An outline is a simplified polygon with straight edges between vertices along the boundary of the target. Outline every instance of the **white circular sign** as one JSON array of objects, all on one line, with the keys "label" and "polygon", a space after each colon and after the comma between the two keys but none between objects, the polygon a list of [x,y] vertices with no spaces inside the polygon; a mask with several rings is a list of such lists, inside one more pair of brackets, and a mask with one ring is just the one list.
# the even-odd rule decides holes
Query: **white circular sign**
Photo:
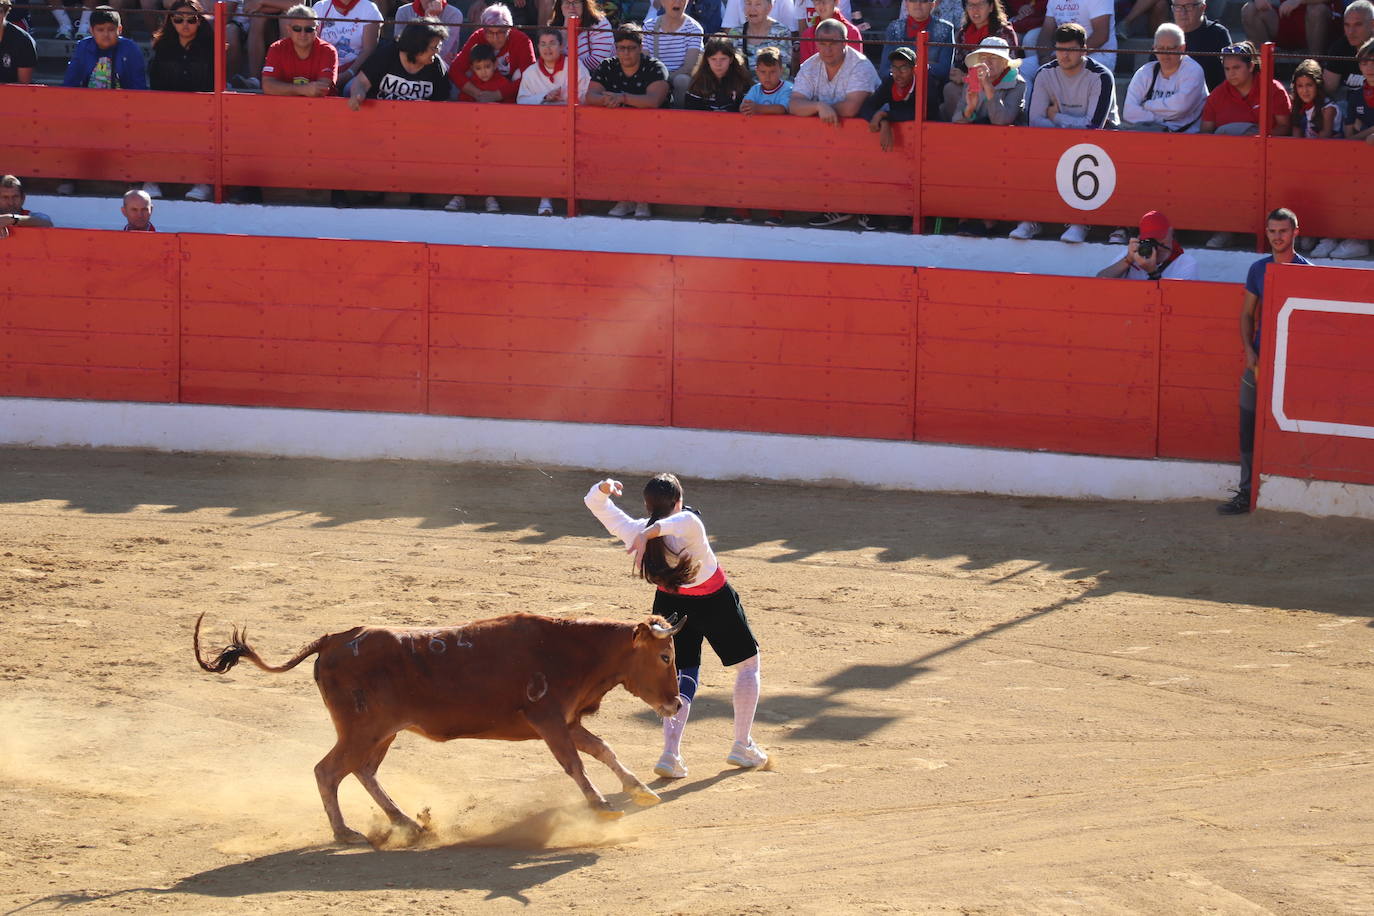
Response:
[{"label": "white circular sign", "polygon": [[1056,182],[1058,191],[1062,199],[1073,208],[1086,211],[1098,209],[1110,199],[1116,187],[1116,170],[1112,160],[1105,150],[1096,145],[1084,143],[1073,146],[1064,152],[1060,158],[1056,170]]}]

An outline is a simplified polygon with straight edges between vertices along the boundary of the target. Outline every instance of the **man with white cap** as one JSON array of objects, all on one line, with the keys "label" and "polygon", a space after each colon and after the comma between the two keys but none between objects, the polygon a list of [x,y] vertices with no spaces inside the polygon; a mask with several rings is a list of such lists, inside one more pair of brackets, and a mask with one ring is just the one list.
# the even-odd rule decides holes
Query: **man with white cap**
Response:
[{"label": "man with white cap", "polygon": [[1163,279],[1198,280],[1198,267],[1195,259],[1176,242],[1171,224],[1164,214],[1156,210],[1147,213],[1140,218],[1138,237],[1129,239],[1126,255],[1099,271],[1096,276],[1100,278],[1133,279]]},{"label": "man with white cap", "polygon": [[1002,126],[1026,124],[1025,105],[1026,82],[1020,71],[1020,59],[1011,57],[1009,44],[1001,37],[989,36],[981,41],[978,47],[969,53],[965,60],[968,71],[962,103],[955,110],[953,119],[954,123],[980,123]]}]

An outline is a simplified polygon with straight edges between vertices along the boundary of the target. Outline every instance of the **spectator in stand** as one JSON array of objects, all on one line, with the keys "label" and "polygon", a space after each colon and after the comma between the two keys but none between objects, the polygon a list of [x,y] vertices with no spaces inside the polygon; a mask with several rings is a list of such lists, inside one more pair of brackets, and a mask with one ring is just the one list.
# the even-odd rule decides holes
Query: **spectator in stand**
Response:
[{"label": "spectator in stand", "polygon": [[119,12],[108,6],[101,6],[93,10],[90,20],[91,37],[77,42],[62,85],[70,87],[129,89],[148,89],[146,69],[142,52],[135,42],[122,36],[122,26]]},{"label": "spectator in stand", "polygon": [[373,0],[319,0],[313,5],[318,17],[321,39],[331,44],[339,56],[339,91],[346,96],[349,92],[349,85],[378,44],[383,15]]},{"label": "spectator in stand", "polygon": [[1233,498],[1217,506],[1218,513],[1225,515],[1247,514],[1250,510],[1256,405],[1256,374],[1261,337],[1260,328],[1260,305],[1263,299],[1266,270],[1270,263],[1306,265],[1312,263],[1294,250],[1294,243],[1298,235],[1298,219],[1291,209],[1279,208],[1267,214],[1265,233],[1272,254],[1255,261],[1248,270],[1240,321],[1245,367],[1241,378],[1239,400],[1239,427],[1240,465],[1239,484]]},{"label": "spectator in stand", "polygon": [[659,60],[668,70],[673,104],[680,107],[702,51],[704,31],[700,23],[685,14],[687,0],[665,0],[663,16],[646,21],[644,28],[646,52],[651,58]]},{"label": "spectator in stand", "polygon": [[1102,65],[1110,73],[1114,71],[1116,59],[1117,37],[1114,25],[1114,9],[1113,0],[1049,0],[1040,34],[1042,50],[1046,50],[1047,39],[1055,36],[1058,26],[1069,23],[1075,23],[1082,27],[1087,37],[1086,44],[1090,59]]},{"label": "spectator in stand", "polygon": [[[517,100],[519,104],[560,105],[567,103],[567,57],[565,53],[564,32],[557,28],[549,27],[539,31],[537,48],[538,58],[535,64],[526,70],[521,79]],[[586,68],[578,68],[578,100],[585,101],[591,75]],[[540,198],[536,213],[541,216],[553,216],[553,206],[550,198]]]},{"label": "spectator in stand", "polygon": [[496,101],[478,98],[479,89],[471,85],[472,55],[475,49],[484,45],[491,48],[496,62],[496,73],[517,85],[522,75],[534,62],[535,57],[532,42],[524,32],[512,28],[512,18],[508,8],[498,3],[487,8],[481,15],[482,28],[472,34],[450,66],[448,75],[460,92],[459,98],[463,100]]},{"label": "spectator in stand", "polygon": [[1123,109],[1123,127],[1143,131],[1179,133],[1197,133],[1200,129],[1202,113],[1208,94],[1204,72],[1199,64],[1187,55],[1184,34],[1180,27],[1172,23],[1165,23],[1156,30],[1153,47],[1156,59],[1138,69],[1128,86]]},{"label": "spectator in stand", "polygon": [[[1019,56],[1015,32],[1007,22],[1000,0],[964,0],[964,13],[960,28],[955,33],[955,42],[961,45],[978,46],[986,37],[993,36],[1001,38],[1015,55]],[[966,93],[966,57],[971,48],[961,48],[954,49],[948,83],[944,86],[941,119],[947,121],[952,120],[955,113],[961,106]]]},{"label": "spectator in stand", "polygon": [[[1309,59],[1301,62],[1295,70],[1291,87],[1292,115],[1292,136],[1313,139],[1342,138],[1342,114],[1339,106],[1325,95],[1322,67],[1317,61]],[[1298,250],[1314,258],[1329,258],[1342,242],[1334,238],[1321,238],[1302,236],[1294,242]]]},{"label": "spectator in stand", "polygon": [[1357,50],[1374,36],[1374,4],[1367,0],[1354,0],[1346,8],[1342,17],[1343,33],[1332,43],[1327,52],[1328,56],[1324,62],[1324,83],[1327,94],[1335,98],[1342,87],[1359,89],[1364,81],[1354,60]]},{"label": "spectator in stand", "polygon": [[[492,46],[484,42],[479,42],[470,49],[465,48],[459,59],[465,56],[470,65],[470,70],[459,97],[460,101],[495,104],[515,102],[521,86],[498,71],[497,52]],[[466,203],[464,196],[454,195],[445,206],[445,211],[456,212],[465,209]],[[486,196],[485,209],[489,213],[501,213],[500,202],[495,196]]]},{"label": "spectator in stand", "polygon": [[1127,40],[1131,38],[1132,26],[1136,20],[1148,17],[1149,26],[1156,31],[1160,25],[1165,23],[1168,19],[1170,8],[1169,0],[1135,0],[1127,14],[1118,20],[1116,30],[1120,39]]},{"label": "spectator in stand", "polygon": [[1327,0],[1249,0],[1242,6],[1241,17],[1246,37],[1257,47],[1269,42],[1275,43],[1281,50],[1310,52],[1315,55],[1321,54],[1328,45],[1328,39],[1335,16]]},{"label": "spectator in stand", "polygon": [[268,48],[261,78],[263,92],[268,95],[283,96],[324,97],[332,94],[337,84],[337,53],[333,46],[319,38],[315,11],[309,6],[299,4],[284,11],[280,20],[288,37],[276,41]]},{"label": "spectator in stand", "polygon": [[1220,23],[1206,18],[1206,0],[1175,0],[1171,7],[1176,22],[1183,31],[1186,46],[1191,55],[1207,55],[1194,58],[1204,71],[1208,92],[1212,91],[1225,81],[1220,57],[1212,55],[1231,45],[1230,34],[1226,27]]},{"label": "spectator in stand", "polygon": [[580,71],[590,75],[602,61],[614,58],[615,54],[614,28],[600,7],[592,0],[559,0],[548,22],[548,26],[561,29],[565,28],[567,19],[575,15],[579,16],[578,52]]},{"label": "spectator in stand", "polygon": [[1100,278],[1198,280],[1199,276],[1196,260],[1176,242],[1172,227],[1165,215],[1158,211],[1150,211],[1140,218],[1138,235],[1129,239],[1125,256],[1099,271],[1096,276]]},{"label": "spectator in stand", "polygon": [[1344,131],[1346,138],[1374,144],[1374,39],[1369,39],[1356,51],[1356,62],[1363,81],[1358,87],[1348,87],[1346,91],[1347,104]]},{"label": "spectator in stand", "polygon": [[411,0],[400,5],[395,14],[394,38],[399,40],[407,24],[413,21],[423,18],[433,19],[446,27],[448,35],[440,47],[439,55],[447,73],[447,63],[456,57],[461,44],[461,26],[464,21],[463,13],[456,4],[443,0]]},{"label": "spectator in stand", "polygon": [[[244,0],[243,8],[246,15],[247,32],[244,40],[247,50],[247,68],[250,75],[262,72],[265,66],[267,50],[272,33],[279,36],[276,40],[289,39],[283,15],[296,4],[296,0]],[[254,88],[250,82],[245,88]],[[265,85],[261,85],[265,93]]]},{"label": "spectator in stand", "polygon": [[1018,37],[1018,41],[1024,55],[1020,70],[1033,73],[1039,66],[1038,48],[1040,43],[1041,28],[1045,17],[1048,0],[1029,0],[1014,10],[1010,23]]},{"label": "spectator in stand", "polygon": [[37,64],[36,42],[27,31],[15,23],[8,21],[12,6],[11,0],[0,0],[0,84],[32,84],[33,72]]},{"label": "spectator in stand", "polygon": [[762,48],[772,47],[778,50],[785,70],[790,68],[793,51],[792,32],[790,28],[771,16],[773,0],[744,0],[745,21],[743,25],[730,28],[728,33],[735,45],[744,53],[747,67],[751,70],[755,68],[757,54]]},{"label": "spectator in stand", "polygon": [[452,88],[447,75],[447,67],[440,56],[440,50],[448,35],[448,29],[436,19],[422,18],[409,21],[400,37],[372,54],[352,83],[349,95],[349,107],[354,111],[359,110],[364,99],[387,101],[448,101]]},{"label": "spectator in stand", "polygon": [[[885,46],[889,53],[898,42],[914,50],[917,39],[922,32],[928,33],[930,45],[928,51],[928,73],[926,86],[927,106],[927,118],[937,120],[945,84],[949,77],[954,49],[948,46],[953,42],[954,27],[950,22],[933,16],[934,0],[906,0],[904,6],[906,15],[891,22],[884,35]],[[891,62],[890,53],[884,55],[880,76],[885,77],[890,73]]]},{"label": "spectator in stand", "polygon": [[[1086,53],[1086,31],[1079,23],[1070,22],[1056,26],[1053,38],[1056,59],[1042,66],[1037,75],[1028,107],[1028,120],[1032,127],[1116,129],[1117,120],[1114,76],[1108,69]],[[1024,220],[1010,232],[1009,238],[1025,240],[1033,238],[1040,233],[1040,223]],[[1086,240],[1087,225],[1069,223],[1059,240],[1078,244]]]},{"label": "spectator in stand", "polygon": [[1024,62],[1011,56],[1011,50],[1005,40],[995,35],[984,39],[966,58],[970,78],[966,83],[969,89],[963,96],[953,118],[956,123],[990,124],[999,126],[1022,125],[1026,123],[1025,103],[1026,83],[1019,71]]},{"label": "spectator in stand", "polygon": [[[214,68],[214,28],[198,0],[173,0],[161,28],[153,34],[152,59],[149,65],[149,79],[151,88],[156,91],[193,92],[213,92]],[[185,193],[186,200],[208,201],[214,193],[209,184],[195,184]],[[144,189],[153,199],[162,197],[161,188],[153,183],[144,183]]]},{"label": "spectator in stand", "polygon": [[[793,36],[808,24],[804,22],[799,26],[798,4],[791,0],[773,0],[769,16],[786,27]],[[743,26],[747,19],[744,0],[727,0],[722,15],[722,27],[732,30]],[[808,8],[810,3],[804,3]]]},{"label": "spectator in stand", "polygon": [[863,48],[862,34],[856,26],[837,5],[836,0],[810,0],[815,13],[815,18],[802,28],[799,46],[799,63],[803,63],[817,53],[816,41],[815,37],[821,23],[827,21],[835,21],[841,24],[850,45],[861,53]]},{"label": "spectator in stand", "polygon": [[96,7],[97,0],[82,0],[83,10],[79,20],[79,25],[74,27],[65,7],[65,0],[48,0],[48,7],[57,25],[56,33],[54,37],[59,40],[82,40],[91,36],[90,21],[92,13]]},{"label": "spectator in stand", "polygon": [[121,211],[126,221],[123,231],[153,232],[157,231],[151,220],[153,206],[152,199],[144,190],[134,189],[126,192],[123,197]]},{"label": "spectator in stand", "polygon": [[868,121],[870,131],[879,134],[879,146],[885,152],[889,152],[895,147],[891,123],[915,121],[915,93],[914,92],[916,53],[909,47],[899,46],[888,50],[887,59],[889,75],[882,79],[877,90],[864,101],[859,116]]},{"label": "spectator in stand", "polygon": [[14,175],[0,176],[0,239],[7,238],[15,227],[51,228],[53,223],[50,217],[43,213],[27,210],[24,205],[26,196],[20,180]]},{"label": "spectator in stand", "polygon": [[[512,16],[512,24],[526,33],[527,37],[540,21],[546,21],[552,10],[551,0],[509,0],[507,7]],[[484,12],[498,1],[506,4],[506,0],[473,0],[467,11],[467,21],[472,22],[481,22],[481,17]]]},{"label": "spectator in stand", "polygon": [[[867,58],[846,41],[847,31],[843,23],[829,18],[815,28],[816,54],[801,63],[789,102],[789,113],[803,117],[818,116],[823,123],[838,128],[844,118],[858,117],[864,103],[880,84],[876,70]],[[855,215],[831,211],[819,214],[810,220],[810,225],[818,227],[837,225],[853,220]],[[859,228],[866,230],[872,228],[866,214],[859,217]]]},{"label": "spectator in stand", "polygon": [[744,96],[752,82],[749,71],[745,66],[743,55],[728,36],[714,35],[709,39],[686,91],[684,107],[690,110],[718,112],[739,112]]},{"label": "spectator in stand", "polygon": [[[643,53],[643,30],[635,23],[625,23],[615,29],[616,58],[602,62],[591,77],[586,99],[588,105],[616,108],[657,109],[667,105],[669,93],[668,71],[662,62]],[[616,203],[609,212],[610,216],[647,218],[652,215],[649,203],[623,200]]]}]

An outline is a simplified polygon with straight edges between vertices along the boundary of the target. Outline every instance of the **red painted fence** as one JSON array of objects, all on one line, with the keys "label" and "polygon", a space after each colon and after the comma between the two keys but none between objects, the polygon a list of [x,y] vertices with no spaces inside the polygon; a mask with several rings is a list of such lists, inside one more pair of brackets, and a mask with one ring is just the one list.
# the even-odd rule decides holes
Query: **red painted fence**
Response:
[{"label": "red painted fence", "polygon": [[0,288],[0,395],[364,410],[720,429],[937,442],[1121,456],[1230,460],[1236,451],[1235,387],[1241,360],[1236,324],[1241,292],[1235,285],[1045,277],[949,270],[308,239],[18,229],[5,241]]}]

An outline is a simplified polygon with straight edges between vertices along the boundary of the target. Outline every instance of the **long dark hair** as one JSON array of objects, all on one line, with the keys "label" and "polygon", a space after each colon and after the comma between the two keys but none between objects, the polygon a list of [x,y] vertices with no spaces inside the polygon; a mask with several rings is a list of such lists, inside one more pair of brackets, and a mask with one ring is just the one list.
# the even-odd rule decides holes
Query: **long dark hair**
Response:
[{"label": "long dark hair", "polygon": [[[1008,23],[1006,12],[1000,0],[988,0],[990,6],[988,24],[988,36],[997,36]],[[959,29],[960,36],[970,26],[970,22],[967,11],[967,0],[963,1],[964,12]]]},{"label": "long dark hair", "polygon": [[[607,19],[607,15],[594,0],[581,0],[582,12],[579,23],[579,29],[592,28],[594,23]],[[565,23],[561,0],[554,0],[553,9],[547,25],[551,27],[563,27]]]},{"label": "long dark hair", "polygon": [[[646,581],[665,588],[677,589],[694,579],[699,567],[698,563],[686,554],[679,554],[676,567],[668,562],[666,545],[662,536],[646,541],[639,573]],[[672,514],[682,495],[681,484],[674,474],[664,473],[655,476],[645,485],[644,494],[645,507],[649,514],[647,527]]]},{"label": "long dark hair", "polygon": [[[752,80],[739,51],[729,37],[714,35],[706,41],[704,49],[698,59],[687,91],[699,96],[709,98],[719,95],[742,96],[750,87]],[[731,62],[730,67],[723,79],[718,81],[708,62],[710,57],[721,53],[729,55]]]},{"label": "long dark hair", "polygon": [[192,41],[193,45],[203,42],[213,43],[213,27],[203,6],[196,0],[175,0],[167,10],[161,26],[153,35],[152,47],[154,51],[161,49],[169,49],[180,42],[179,36],[171,22],[172,17],[182,10],[187,10],[197,15],[200,20],[197,32]]}]

